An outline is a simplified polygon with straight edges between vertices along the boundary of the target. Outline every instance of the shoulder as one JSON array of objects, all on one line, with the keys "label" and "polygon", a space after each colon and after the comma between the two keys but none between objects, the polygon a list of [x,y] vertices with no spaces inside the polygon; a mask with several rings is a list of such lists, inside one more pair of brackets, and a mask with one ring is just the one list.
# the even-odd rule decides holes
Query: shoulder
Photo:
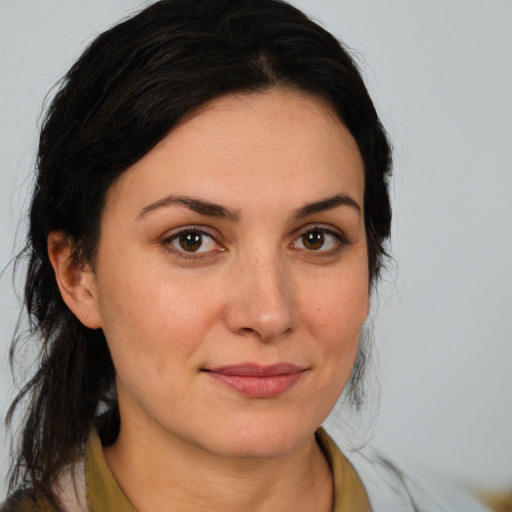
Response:
[{"label": "shoulder", "polygon": [[455,485],[424,470],[403,468],[382,454],[379,450],[367,445],[361,448],[347,448],[345,442],[336,439],[337,445],[355,469],[365,489],[373,511],[379,512],[489,512],[489,510],[475,498],[462,490]]},{"label": "shoulder", "polygon": [[375,450],[370,448],[348,452],[347,457],[355,467],[363,482],[375,512],[387,511],[406,512],[412,511],[425,512],[488,512],[489,510],[475,498],[453,484],[424,470],[404,468],[393,462]]},{"label": "shoulder", "polygon": [[83,459],[80,460],[63,468],[60,472],[51,492],[40,489],[28,488],[20,489],[9,496],[6,502],[0,505],[0,512],[87,512],[84,470],[84,466]]}]

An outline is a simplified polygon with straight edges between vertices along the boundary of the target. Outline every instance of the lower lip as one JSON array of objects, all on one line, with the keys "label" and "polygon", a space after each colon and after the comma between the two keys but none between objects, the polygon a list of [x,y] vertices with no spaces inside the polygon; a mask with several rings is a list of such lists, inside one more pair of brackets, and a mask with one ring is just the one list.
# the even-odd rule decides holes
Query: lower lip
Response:
[{"label": "lower lip", "polygon": [[291,388],[300,380],[304,373],[303,371],[285,374],[268,376],[236,375],[211,372],[206,372],[210,377],[248,397],[253,398],[271,398],[279,395]]}]

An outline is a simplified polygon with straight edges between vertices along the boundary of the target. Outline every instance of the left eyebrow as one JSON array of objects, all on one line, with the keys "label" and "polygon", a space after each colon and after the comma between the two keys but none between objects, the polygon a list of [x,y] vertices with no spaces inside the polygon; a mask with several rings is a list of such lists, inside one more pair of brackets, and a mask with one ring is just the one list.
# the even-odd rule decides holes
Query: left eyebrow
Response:
[{"label": "left eyebrow", "polygon": [[184,206],[194,212],[207,216],[226,218],[233,220],[238,220],[240,216],[239,212],[229,210],[220,205],[202,199],[185,196],[172,195],[161,199],[142,208],[136,218],[136,221],[148,213],[157,209],[167,207],[174,205],[179,205]]},{"label": "left eyebrow", "polygon": [[327,210],[342,206],[347,206],[356,210],[360,214],[362,213],[362,209],[356,201],[346,194],[338,194],[327,198],[309,203],[295,211],[294,216],[299,219]]}]

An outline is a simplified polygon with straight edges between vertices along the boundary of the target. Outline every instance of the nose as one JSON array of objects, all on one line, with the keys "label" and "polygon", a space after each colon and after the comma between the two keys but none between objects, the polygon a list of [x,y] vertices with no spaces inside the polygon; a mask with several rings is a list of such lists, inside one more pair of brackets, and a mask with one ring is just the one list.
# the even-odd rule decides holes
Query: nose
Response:
[{"label": "nose", "polygon": [[253,336],[262,341],[268,342],[277,340],[289,334],[295,327],[297,320],[297,311],[293,289],[293,283],[285,264],[281,262],[277,256],[270,256],[264,257],[260,254],[239,262],[230,277],[232,281],[230,286],[233,291],[228,302],[225,313],[225,319],[229,329],[236,334],[246,336]]}]

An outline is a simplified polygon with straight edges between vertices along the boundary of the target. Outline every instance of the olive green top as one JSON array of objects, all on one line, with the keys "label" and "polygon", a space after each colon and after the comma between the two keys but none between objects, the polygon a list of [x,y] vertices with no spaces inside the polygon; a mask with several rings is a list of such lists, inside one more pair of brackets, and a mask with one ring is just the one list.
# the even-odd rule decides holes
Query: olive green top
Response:
[{"label": "olive green top", "polygon": [[[80,498],[75,505],[66,507],[66,511],[73,512],[136,512],[116,481],[105,460],[101,443],[98,435],[95,431],[86,445],[85,458],[86,505],[79,506]],[[355,470],[330,437],[323,429],[319,429],[316,434],[317,440],[332,470],[334,483],[334,501],[333,512],[371,512],[371,508],[364,488]],[[4,507],[3,512],[57,512],[59,509],[45,500],[26,495]]]},{"label": "olive green top", "polygon": [[331,468],[334,484],[334,501],[333,512],[371,512],[371,507],[366,492],[360,479],[355,470],[329,435],[321,427],[316,433],[317,440]]}]

